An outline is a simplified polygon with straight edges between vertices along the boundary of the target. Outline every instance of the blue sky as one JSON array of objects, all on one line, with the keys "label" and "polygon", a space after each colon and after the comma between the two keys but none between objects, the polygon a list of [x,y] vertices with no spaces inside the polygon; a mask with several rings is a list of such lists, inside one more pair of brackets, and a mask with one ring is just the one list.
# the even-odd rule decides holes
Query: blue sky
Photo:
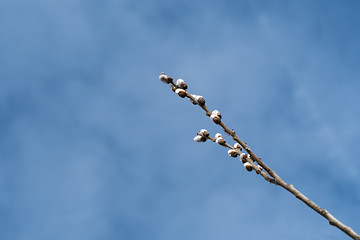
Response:
[{"label": "blue sky", "polygon": [[220,110],[227,125],[235,130],[265,162],[283,178],[356,231],[360,233],[360,164],[358,160],[360,139],[360,83],[359,79],[360,47],[358,1],[185,1],[48,0],[1,0],[0,5],[0,81],[0,195],[0,238],[17,240],[68,239],[264,239],[349,239],[344,234],[282,189],[267,183],[255,174],[247,173],[239,161],[228,157],[225,149],[210,143],[200,144],[192,140],[198,130],[206,127],[213,135],[221,130],[210,121],[200,109],[173,94],[157,77],[163,71],[175,78],[182,78],[188,83],[190,93],[204,95],[210,109]]}]

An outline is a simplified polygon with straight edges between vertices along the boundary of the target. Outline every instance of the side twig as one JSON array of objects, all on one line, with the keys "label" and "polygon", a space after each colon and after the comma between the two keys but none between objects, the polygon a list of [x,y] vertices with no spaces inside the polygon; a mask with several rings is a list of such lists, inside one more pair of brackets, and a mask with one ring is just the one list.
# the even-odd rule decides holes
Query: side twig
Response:
[{"label": "side twig", "polygon": [[[219,133],[215,135],[215,138],[210,137],[209,133],[204,129],[201,130],[194,139],[196,142],[204,142],[208,139],[230,149],[228,152],[229,156],[235,157],[239,156],[245,167],[249,171],[255,170],[255,172],[263,177],[268,182],[282,187],[292,194],[297,198],[329,221],[329,224],[336,227],[355,240],[360,240],[360,236],[355,231],[338,220],[326,210],[321,208],[315,203],[304,195],[291,184],[286,183],[278,174],[263,162],[261,158],[256,155],[250,148],[247,143],[242,141],[237,135],[235,131],[230,129],[222,120],[222,116],[219,111],[215,110],[211,112],[206,105],[206,101],[202,96],[190,94],[187,90],[187,85],[181,78],[175,83],[172,78],[163,73],[158,77],[163,83],[171,84],[171,89],[182,98],[188,97],[192,103],[201,107],[214,123],[222,127],[223,130],[237,142],[233,147],[227,143],[223,137]],[[240,153],[243,148],[248,154]]]}]

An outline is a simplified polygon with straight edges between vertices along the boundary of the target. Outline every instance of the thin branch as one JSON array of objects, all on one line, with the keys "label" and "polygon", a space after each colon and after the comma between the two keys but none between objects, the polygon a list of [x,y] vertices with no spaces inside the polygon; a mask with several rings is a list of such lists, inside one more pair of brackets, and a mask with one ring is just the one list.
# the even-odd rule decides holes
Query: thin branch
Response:
[{"label": "thin branch", "polygon": [[[255,171],[263,177],[267,181],[274,184],[282,187],[292,194],[311,208],[329,221],[329,224],[334,226],[338,228],[346,234],[352,238],[356,240],[360,240],[360,236],[352,229],[341,222],[332,215],[326,210],[321,208],[315,203],[299,191],[291,184],[286,183],[279,175],[262,161],[250,148],[247,143],[242,141],[237,135],[235,131],[230,129],[221,119],[222,117],[220,113],[215,109],[212,113],[205,104],[205,100],[200,96],[190,94],[186,91],[187,87],[186,83],[180,79],[175,83],[172,78],[167,76],[163,73],[158,78],[165,83],[172,85],[172,90],[177,93],[180,97],[185,98],[185,97],[189,98],[194,105],[198,105],[205,111],[206,115],[212,119],[214,123],[220,125],[226,133],[230,135],[233,139],[235,141],[241,145],[241,147],[247,151],[250,157],[246,157],[245,161],[249,163]],[[223,146],[233,149],[235,148],[230,145],[224,142]],[[208,136],[206,137],[214,142],[217,140]],[[259,164],[258,167],[255,162]],[[262,168],[261,170],[259,166]]]}]

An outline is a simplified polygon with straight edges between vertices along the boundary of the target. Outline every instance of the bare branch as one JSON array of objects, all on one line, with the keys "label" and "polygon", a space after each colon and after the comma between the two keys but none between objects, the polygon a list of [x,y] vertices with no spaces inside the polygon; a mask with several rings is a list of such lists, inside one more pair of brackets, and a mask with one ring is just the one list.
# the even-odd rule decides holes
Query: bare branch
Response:
[{"label": "bare branch", "polygon": [[[218,110],[210,111],[206,105],[206,101],[202,96],[190,94],[187,90],[187,85],[181,78],[175,83],[172,78],[162,73],[158,78],[163,82],[172,85],[172,90],[182,98],[188,97],[194,105],[199,105],[204,110],[206,115],[216,124],[221,126],[223,130],[239,144],[238,148],[233,147],[227,143],[223,137],[216,137],[214,138],[210,137],[208,131],[204,135],[204,131],[199,133],[194,139],[195,141],[204,142],[208,139],[230,149],[235,150],[242,158],[240,157],[245,166],[249,170],[254,169],[256,173],[262,176],[267,181],[271,183],[282,187],[315,211],[328,220],[330,224],[338,228],[353,239],[360,240],[360,236],[355,231],[338,220],[326,210],[321,208],[315,203],[299,191],[291,184],[286,183],[277,173],[268,166],[252,151],[248,145],[239,138],[234,130],[230,130],[222,120],[222,116]],[[250,155],[245,155],[241,154],[242,147]]]}]

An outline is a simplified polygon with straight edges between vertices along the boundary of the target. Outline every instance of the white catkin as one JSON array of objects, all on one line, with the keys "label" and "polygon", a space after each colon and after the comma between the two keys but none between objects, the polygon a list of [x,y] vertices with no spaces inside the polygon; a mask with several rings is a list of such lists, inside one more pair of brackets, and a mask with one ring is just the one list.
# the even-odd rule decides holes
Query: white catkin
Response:
[{"label": "white catkin", "polygon": [[201,135],[204,135],[205,132],[209,132],[205,129],[201,129],[200,132]]},{"label": "white catkin", "polygon": [[241,159],[243,159],[247,157],[247,154],[245,153],[241,153],[240,156]]},{"label": "white catkin", "polygon": [[185,90],[178,88],[175,90],[175,93],[179,94],[181,92],[185,92]]},{"label": "white catkin", "polygon": [[194,141],[197,142],[201,142],[202,140],[202,136],[197,135],[197,136],[194,137]]},{"label": "white catkin", "polygon": [[231,149],[229,150],[228,151],[228,155],[231,156],[231,153],[235,152],[235,150]]},{"label": "white catkin", "polygon": [[197,94],[195,98],[197,102],[200,98],[204,98],[202,96],[198,95]]},{"label": "white catkin", "polygon": [[168,78],[165,74],[161,74],[159,77],[159,81],[160,80],[165,83],[168,83]]},{"label": "white catkin", "polygon": [[222,135],[220,133],[216,133],[218,134],[215,134],[215,138],[220,138],[221,137],[222,139]]},{"label": "white catkin", "polygon": [[212,114],[216,115],[220,112],[218,110],[214,110],[212,113]]},{"label": "white catkin", "polygon": [[176,83],[177,88],[178,87],[181,87],[182,84],[185,83],[183,79],[178,79]]},{"label": "white catkin", "polygon": [[216,138],[216,143],[219,143],[220,140],[224,140],[224,138],[223,137],[220,137]]}]

